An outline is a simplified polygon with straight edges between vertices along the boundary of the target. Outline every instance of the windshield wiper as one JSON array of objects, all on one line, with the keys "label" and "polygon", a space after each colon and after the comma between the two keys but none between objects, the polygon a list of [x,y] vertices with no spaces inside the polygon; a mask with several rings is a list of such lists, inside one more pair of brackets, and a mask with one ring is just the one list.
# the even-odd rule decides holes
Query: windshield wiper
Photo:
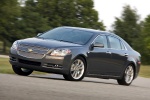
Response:
[{"label": "windshield wiper", "polygon": [[67,42],[75,44],[79,44],[71,41],[63,40],[62,40],[58,40],[62,42]]},{"label": "windshield wiper", "polygon": [[69,42],[71,41],[64,40],[60,40],[58,41],[65,42]]},{"label": "windshield wiper", "polygon": [[40,37],[37,36],[36,38],[42,39],[46,39],[58,41],[60,40],[48,38]]}]

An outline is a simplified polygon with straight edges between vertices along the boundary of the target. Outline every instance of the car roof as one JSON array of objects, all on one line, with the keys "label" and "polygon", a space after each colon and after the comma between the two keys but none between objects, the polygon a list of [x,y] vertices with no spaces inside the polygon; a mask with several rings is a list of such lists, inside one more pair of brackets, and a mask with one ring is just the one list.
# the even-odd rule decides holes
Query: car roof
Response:
[{"label": "car roof", "polygon": [[103,34],[108,35],[112,35],[119,38],[120,39],[124,42],[128,50],[132,50],[132,47],[123,39],[119,36],[113,33],[105,31],[92,29],[86,28],[75,27],[65,26],[61,26],[64,28],[76,29],[79,30],[91,32],[95,34],[96,35]]},{"label": "car roof", "polygon": [[61,26],[64,28],[76,29],[79,30],[91,32],[97,34],[112,34],[114,33],[110,33],[106,31],[99,30],[87,28],[75,27],[65,26]]},{"label": "car roof", "polygon": [[113,35],[114,36],[122,39],[122,38],[114,33],[113,33],[106,31],[99,30],[87,28],[76,27],[66,26],[61,26],[64,28],[75,29],[85,31],[94,33],[96,35],[102,34],[109,35]]}]

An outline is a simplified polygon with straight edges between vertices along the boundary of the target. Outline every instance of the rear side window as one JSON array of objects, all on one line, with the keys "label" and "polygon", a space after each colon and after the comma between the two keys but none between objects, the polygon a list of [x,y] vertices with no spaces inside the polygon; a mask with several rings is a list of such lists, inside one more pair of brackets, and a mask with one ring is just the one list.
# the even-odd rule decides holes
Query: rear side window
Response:
[{"label": "rear side window", "polygon": [[100,43],[104,44],[104,48],[108,48],[108,45],[106,36],[102,35],[101,37],[100,35],[95,39],[94,43]]},{"label": "rear side window", "polygon": [[108,37],[110,44],[110,48],[115,49],[121,50],[122,49],[121,46],[120,40],[114,37],[110,36],[108,36]]},{"label": "rear side window", "polygon": [[122,50],[126,50],[126,49],[123,43],[120,41]]}]

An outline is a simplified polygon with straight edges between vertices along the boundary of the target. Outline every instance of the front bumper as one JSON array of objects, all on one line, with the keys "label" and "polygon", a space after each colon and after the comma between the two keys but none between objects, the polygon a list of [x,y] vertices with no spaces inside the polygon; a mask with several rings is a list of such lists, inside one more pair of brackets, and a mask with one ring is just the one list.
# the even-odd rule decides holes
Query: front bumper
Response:
[{"label": "front bumper", "polygon": [[36,59],[32,58],[24,57],[18,54],[16,50],[12,49],[11,48],[10,54],[10,58],[9,62],[14,66],[18,67],[25,68],[37,71],[52,73],[61,74],[68,74],[69,72],[71,61],[71,55],[68,55],[64,57],[60,57],[50,56],[45,55],[42,59]]}]

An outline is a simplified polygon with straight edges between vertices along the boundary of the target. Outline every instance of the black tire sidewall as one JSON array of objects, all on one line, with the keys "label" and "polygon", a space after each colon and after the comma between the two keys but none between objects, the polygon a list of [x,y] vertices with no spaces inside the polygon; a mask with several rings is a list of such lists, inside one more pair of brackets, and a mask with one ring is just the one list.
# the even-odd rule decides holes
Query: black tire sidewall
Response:
[{"label": "black tire sidewall", "polygon": [[[69,74],[68,74],[66,79],[65,77],[66,80],[75,81],[80,81],[84,78],[86,71],[87,67],[86,69],[86,64],[85,60],[81,57],[78,57],[73,60],[72,61],[70,65]],[[82,76],[78,79],[74,79],[71,74],[71,70],[70,72],[71,68],[72,63],[77,59],[83,60],[82,61],[84,64],[84,71]]]},{"label": "black tire sidewall", "polygon": [[33,71],[34,70],[30,70],[27,72],[25,72],[21,70],[21,67],[19,67],[12,65],[12,68],[15,73],[19,75],[26,76],[30,75]]},{"label": "black tire sidewall", "polygon": [[126,75],[126,71],[129,66],[132,66],[133,70],[133,72],[135,76],[135,70],[134,72],[135,68],[134,70],[133,65],[129,64],[131,65],[129,65],[125,68],[124,73],[122,79],[119,79],[117,80],[120,85],[124,85],[129,86],[132,82],[134,78],[134,76],[133,77],[132,81],[129,83],[128,84],[125,80]]}]

